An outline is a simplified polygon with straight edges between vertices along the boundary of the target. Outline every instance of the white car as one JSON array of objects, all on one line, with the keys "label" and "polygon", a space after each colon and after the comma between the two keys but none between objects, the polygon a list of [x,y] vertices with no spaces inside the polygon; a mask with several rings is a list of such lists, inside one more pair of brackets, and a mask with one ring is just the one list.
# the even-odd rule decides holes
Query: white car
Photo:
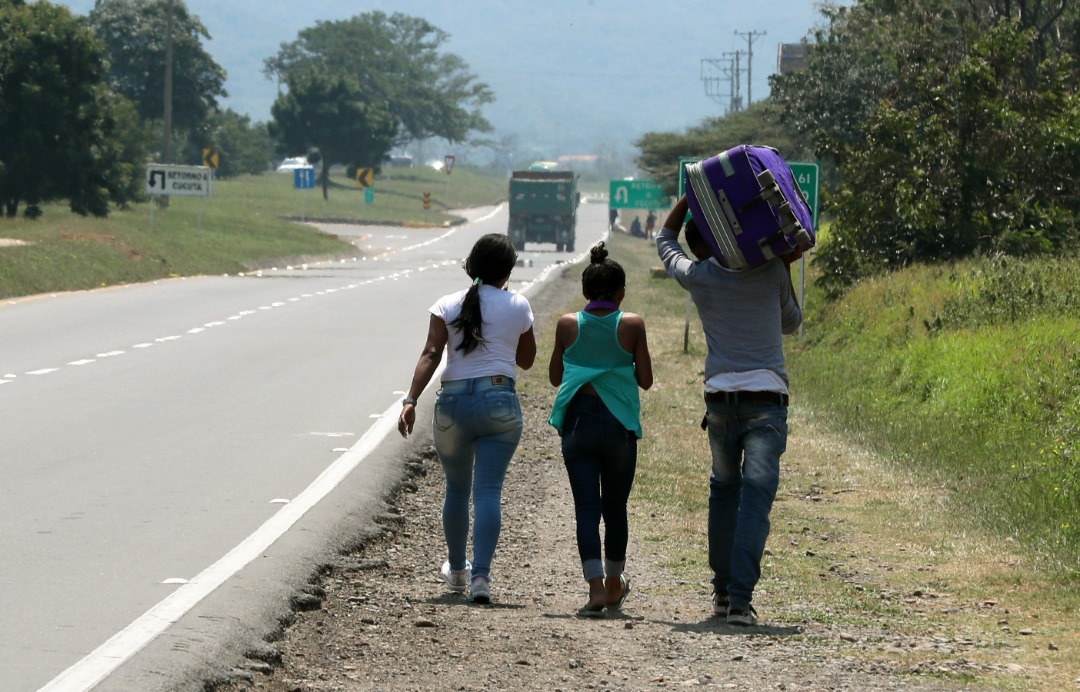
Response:
[{"label": "white car", "polygon": [[306,158],[307,157],[291,157],[283,160],[276,169],[277,172],[282,173],[287,173],[299,168],[307,168],[311,167]]}]

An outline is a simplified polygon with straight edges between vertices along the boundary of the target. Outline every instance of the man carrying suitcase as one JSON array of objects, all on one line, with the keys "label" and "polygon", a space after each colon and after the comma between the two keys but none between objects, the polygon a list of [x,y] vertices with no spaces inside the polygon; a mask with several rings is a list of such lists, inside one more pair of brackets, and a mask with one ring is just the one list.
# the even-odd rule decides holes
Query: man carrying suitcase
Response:
[{"label": "man carrying suitcase", "polygon": [[704,390],[706,413],[702,426],[707,429],[712,461],[708,518],[709,563],[713,573],[713,613],[732,625],[757,625],[756,611],[751,604],[770,527],[769,517],[779,482],[779,458],[786,449],[788,393],[781,334],[796,333],[803,317],[792,286],[789,265],[800,253],[791,253],[748,269],[734,270],[723,267],[698,235],[693,220],[688,225],[688,244],[699,258],[698,262],[686,255],[678,240],[689,207],[685,196],[678,200],[657,237],[658,254],[668,274],[690,293],[700,317],[707,344]]}]

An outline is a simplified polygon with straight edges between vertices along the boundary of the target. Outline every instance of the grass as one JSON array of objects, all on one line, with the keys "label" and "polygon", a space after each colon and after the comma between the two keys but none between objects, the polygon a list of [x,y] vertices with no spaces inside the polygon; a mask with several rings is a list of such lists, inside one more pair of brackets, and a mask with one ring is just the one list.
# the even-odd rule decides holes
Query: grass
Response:
[{"label": "grass", "polygon": [[[166,209],[148,201],[101,219],[73,216],[63,204],[46,205],[43,217],[34,221],[21,218],[0,220],[0,237],[25,241],[24,245],[0,247],[0,297],[8,298],[46,292],[89,289],[101,286],[188,275],[234,273],[290,258],[334,256],[356,251],[350,244],[288,219],[443,226],[456,220],[445,209],[448,191],[450,205],[472,206],[495,203],[506,196],[506,181],[456,166],[451,177],[427,168],[391,169],[375,180],[373,201],[366,203],[364,191],[340,176],[333,180],[328,200],[323,200],[319,190],[293,190],[291,175],[271,173],[214,182],[211,198],[172,197]],[[422,209],[423,192],[431,192],[431,210]]]},{"label": "grass", "polygon": [[[915,268],[863,283],[818,315],[818,324],[791,354],[795,386],[828,403],[834,423],[865,435],[880,449],[925,474],[930,481],[949,488],[958,510],[993,531],[1033,545],[1039,558],[1068,578],[1080,577],[1080,455],[1075,445],[1080,431],[1080,317],[1075,262],[1042,273],[1033,263],[1015,262],[1004,280],[989,260],[958,265]],[[1011,284],[1011,294],[1029,292],[1021,311],[1010,297],[1006,308],[1002,284]],[[1042,287],[1025,287],[1016,275],[1040,274]]]}]

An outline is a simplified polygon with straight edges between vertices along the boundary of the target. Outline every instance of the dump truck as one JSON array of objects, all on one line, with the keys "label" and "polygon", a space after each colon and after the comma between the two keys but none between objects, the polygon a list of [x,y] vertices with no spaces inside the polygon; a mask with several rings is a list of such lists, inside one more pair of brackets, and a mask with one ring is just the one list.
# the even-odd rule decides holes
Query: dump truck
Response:
[{"label": "dump truck", "polygon": [[573,252],[575,244],[576,222],[576,212],[581,197],[577,189],[578,177],[571,171],[541,170],[512,171],[509,188],[509,219],[508,235],[515,249],[519,251],[524,250],[526,242],[555,244],[556,251]]}]

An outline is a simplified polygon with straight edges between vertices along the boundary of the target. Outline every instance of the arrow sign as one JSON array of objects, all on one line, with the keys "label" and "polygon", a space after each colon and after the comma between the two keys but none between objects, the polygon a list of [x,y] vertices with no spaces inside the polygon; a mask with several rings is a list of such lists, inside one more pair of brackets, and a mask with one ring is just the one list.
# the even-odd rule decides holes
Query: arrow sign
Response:
[{"label": "arrow sign", "polygon": [[609,193],[610,207],[615,208],[659,209],[667,208],[670,204],[670,200],[664,193],[660,185],[650,180],[611,180]]},{"label": "arrow sign", "polygon": [[357,168],[356,175],[357,187],[368,188],[372,186],[373,172],[373,168]]},{"label": "arrow sign", "polygon": [[212,170],[207,167],[170,165],[162,164],[148,164],[146,184],[144,192],[149,195],[158,195],[197,196],[206,197],[211,195]]}]

